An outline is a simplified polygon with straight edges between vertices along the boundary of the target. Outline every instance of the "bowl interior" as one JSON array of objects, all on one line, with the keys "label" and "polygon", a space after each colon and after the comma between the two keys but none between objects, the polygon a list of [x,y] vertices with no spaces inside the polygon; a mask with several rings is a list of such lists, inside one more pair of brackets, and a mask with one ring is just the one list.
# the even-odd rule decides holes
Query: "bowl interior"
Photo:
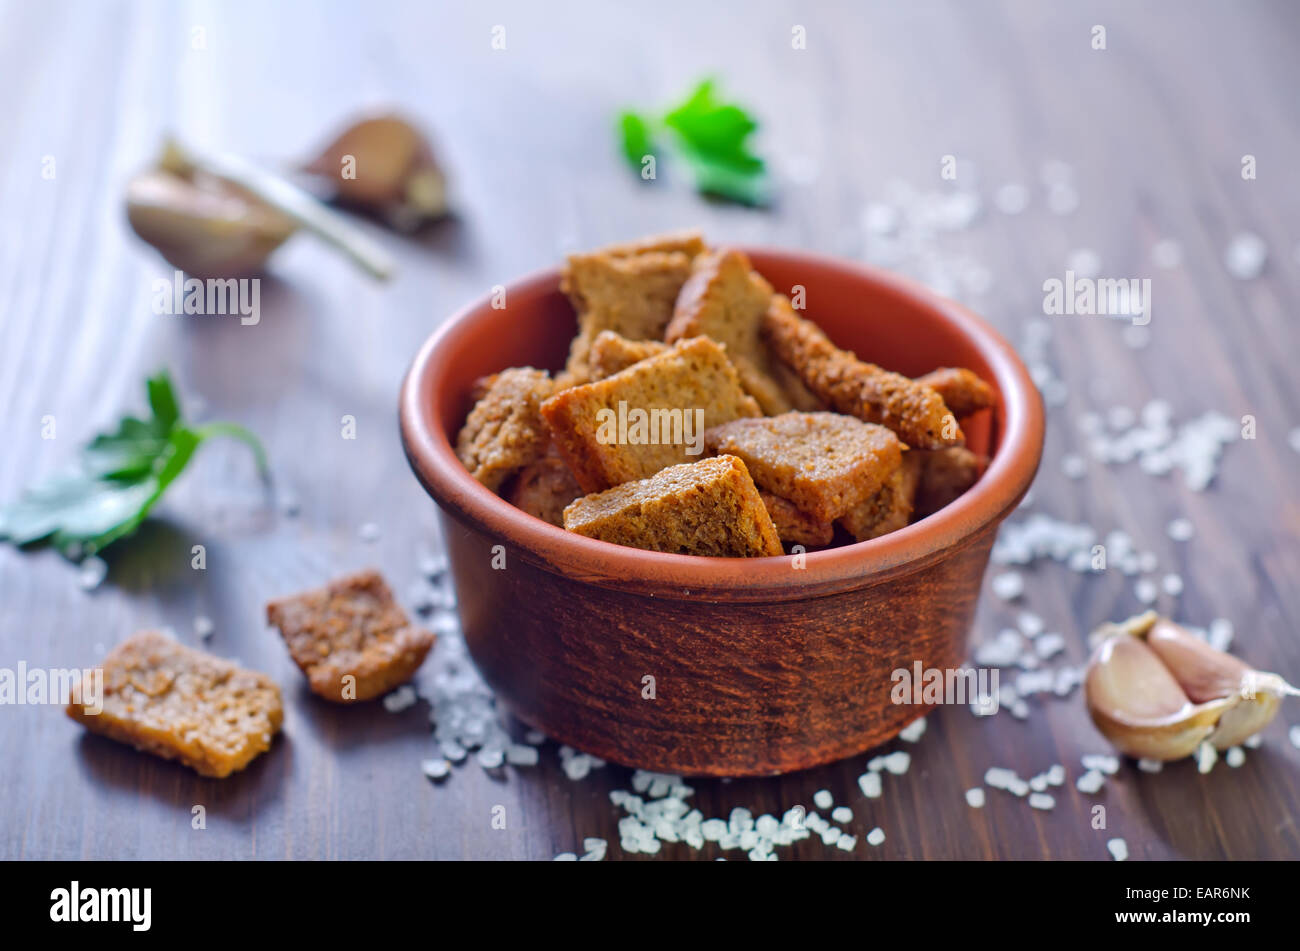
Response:
[{"label": "bowl interior", "polygon": [[462,521],[510,541],[526,555],[549,562],[556,570],[579,573],[596,583],[617,584],[656,593],[694,591],[695,596],[746,600],[777,596],[782,589],[830,586],[826,591],[862,584],[867,576],[880,578],[938,556],[1009,512],[1029,488],[1041,454],[1043,426],[1041,402],[1026,370],[1010,346],[988,325],[960,307],[907,280],[885,272],[797,252],[746,248],[757,269],[780,291],[793,296],[804,289],[804,314],[822,327],[836,344],[888,369],[915,376],[941,366],[962,366],[974,370],[998,392],[998,407],[978,415],[966,431],[970,448],[991,456],[992,463],[977,485],[942,511],[883,538],[807,554],[806,569],[791,576],[787,558],[719,559],[646,552],[572,535],[520,511],[475,482],[457,461],[452,447],[470,406],[474,380],[507,367],[528,365],[553,370],[563,366],[577,319],[552,270],[507,286],[504,301],[485,298],[456,315],[430,339],[415,360],[403,388],[401,410],[402,435],[407,454],[418,477],[439,503]]}]

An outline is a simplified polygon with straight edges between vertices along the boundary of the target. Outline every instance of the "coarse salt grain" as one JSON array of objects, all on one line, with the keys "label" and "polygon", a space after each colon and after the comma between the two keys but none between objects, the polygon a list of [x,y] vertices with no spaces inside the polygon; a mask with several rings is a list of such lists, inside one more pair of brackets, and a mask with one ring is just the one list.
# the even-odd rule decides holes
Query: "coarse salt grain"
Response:
[{"label": "coarse salt grain", "polygon": [[1256,749],[1262,746],[1263,740],[1262,735],[1257,733],[1246,738],[1243,742],[1243,746],[1248,749]]},{"label": "coarse salt grain", "polygon": [[1047,772],[1048,781],[1051,786],[1060,786],[1064,784],[1066,777],[1066,772],[1065,767],[1061,764],[1053,764]]},{"label": "coarse salt grain", "polygon": [[813,798],[814,804],[820,809],[830,809],[834,802],[832,794],[826,789],[821,789],[814,793]]},{"label": "coarse salt grain", "polygon": [[1120,762],[1117,757],[1107,754],[1087,754],[1081,757],[1081,763],[1085,769],[1099,771],[1108,775],[1115,775],[1119,770]]},{"label": "coarse salt grain", "polygon": [[1108,850],[1115,861],[1126,861],[1130,855],[1126,841],[1122,838],[1112,838],[1106,842]]},{"label": "coarse salt grain", "polygon": [[536,747],[525,744],[510,744],[504,751],[505,762],[515,766],[534,766],[538,764],[540,755]]},{"label": "coarse salt grain", "polygon": [[1144,604],[1153,604],[1158,598],[1159,594],[1159,590],[1154,581],[1146,578],[1142,578],[1137,581],[1134,587],[1134,591],[1135,595],[1140,602]]},{"label": "coarse salt grain", "polygon": [[879,772],[870,771],[858,777],[858,784],[864,796],[868,798],[879,798],[882,794],[882,781]]},{"label": "coarse salt grain", "polygon": [[1183,518],[1178,518],[1169,522],[1166,530],[1168,537],[1176,541],[1187,541],[1194,537],[1195,531],[1194,525],[1189,519]]},{"label": "coarse salt grain", "polygon": [[1032,808],[1042,810],[1049,810],[1053,809],[1055,805],[1055,798],[1049,794],[1042,792],[1035,792],[1029,796],[1028,803]]},{"label": "coarse salt grain", "polygon": [[1207,742],[1202,742],[1196,749],[1195,756],[1198,772],[1202,774],[1206,774],[1210,772],[1217,761],[1218,757],[1217,751],[1213,745]]},{"label": "coarse salt grain", "polygon": [[100,586],[106,578],[108,573],[108,566],[106,562],[97,556],[91,556],[84,559],[80,564],[78,570],[78,584],[84,590],[89,591],[94,590]]},{"label": "coarse salt grain", "polygon": [[906,742],[915,743],[919,741],[924,734],[926,729],[926,717],[921,717],[906,726],[899,734],[900,739]]},{"label": "coarse salt grain", "polygon": [[446,759],[429,759],[422,761],[421,768],[425,776],[432,780],[437,781],[446,778],[450,772],[450,765]]},{"label": "coarse salt grain", "polygon": [[886,837],[884,831],[879,827],[875,827],[867,834],[866,841],[873,846],[878,846],[884,842]]},{"label": "coarse salt grain", "polygon": [[831,816],[833,821],[844,825],[852,821],[853,814],[850,808],[846,806],[839,806],[832,811]]},{"label": "coarse salt grain", "polygon": [[1069,479],[1080,479],[1086,474],[1087,468],[1086,462],[1082,456],[1077,454],[1069,454],[1062,458],[1062,471]]},{"label": "coarse salt grain", "polygon": [[194,617],[194,630],[197,637],[205,641],[212,637],[215,629],[215,625],[211,618],[202,615]]},{"label": "coarse salt grain", "polygon": [[1058,633],[1048,633],[1040,636],[1035,642],[1035,648],[1040,658],[1047,660],[1064,650],[1066,643],[1064,637]]},{"label": "coarse salt grain", "polygon": [[1105,782],[1105,778],[1102,772],[1091,768],[1076,780],[1076,788],[1081,792],[1091,795],[1099,792]]},{"label": "coarse salt grain", "polygon": [[969,806],[973,808],[983,808],[986,800],[984,788],[979,787],[975,787],[965,791],[965,798]]},{"label": "coarse salt grain", "polygon": [[367,522],[359,527],[358,534],[362,541],[368,543],[373,543],[379,540],[381,536],[381,529],[375,522]]},{"label": "coarse salt grain", "polygon": [[846,852],[851,852],[855,849],[857,842],[857,837],[848,835],[841,835],[835,843],[837,847]]},{"label": "coarse salt grain", "polygon": [[911,755],[905,751],[897,751],[884,757],[883,764],[885,770],[894,775],[902,775],[907,772],[911,761]]},{"label": "coarse salt grain", "polygon": [[575,853],[569,852],[566,852],[555,855],[552,861],[578,861],[578,857]]},{"label": "coarse salt grain", "polygon": [[1017,572],[1005,572],[996,576],[992,579],[991,586],[994,594],[1004,600],[1012,600],[1017,598],[1023,593],[1025,585],[1023,576]]},{"label": "coarse salt grain", "polygon": [[1251,232],[1241,232],[1234,236],[1229,243],[1224,253],[1224,262],[1230,274],[1241,280],[1250,280],[1260,276],[1265,266],[1268,250],[1264,240],[1258,235]]},{"label": "coarse salt grain", "polygon": [[1041,634],[1045,628],[1044,620],[1038,615],[1028,611],[1020,613],[1017,619],[1017,625],[1022,633],[1027,637],[1034,638]]},{"label": "coarse salt grain", "polygon": [[1182,577],[1175,573],[1171,573],[1164,576],[1161,583],[1161,587],[1168,596],[1175,597],[1181,595],[1184,589],[1184,583]]},{"label": "coarse salt grain", "polygon": [[1225,761],[1230,768],[1237,768],[1244,764],[1246,758],[1244,750],[1239,746],[1233,746],[1225,753]]},{"label": "coarse salt grain", "polygon": [[1140,771],[1151,774],[1156,774],[1162,771],[1164,766],[1163,762],[1159,760],[1148,758],[1140,758],[1137,762],[1137,767]]},{"label": "coarse salt grain", "polygon": [[391,713],[397,713],[407,709],[414,705],[417,700],[417,694],[413,687],[408,684],[400,687],[384,696],[382,703],[386,710]]},{"label": "coarse salt grain", "polygon": [[1292,726],[1289,730],[1288,737],[1291,743],[1295,748],[1300,749],[1300,724]]}]

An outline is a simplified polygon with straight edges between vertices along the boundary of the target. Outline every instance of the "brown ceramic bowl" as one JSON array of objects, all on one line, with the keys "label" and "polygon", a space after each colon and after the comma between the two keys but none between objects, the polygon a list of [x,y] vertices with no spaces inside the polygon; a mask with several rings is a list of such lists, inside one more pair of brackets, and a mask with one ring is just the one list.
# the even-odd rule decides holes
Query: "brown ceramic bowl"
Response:
[{"label": "brown ceramic bowl", "polygon": [[[892,737],[928,708],[891,702],[892,671],[960,667],[995,531],[1027,491],[1039,463],[1045,426],[1041,402],[1025,368],[1003,337],[961,307],[889,273],[804,253],[746,248],[758,270],[777,288],[806,287],[806,312],[837,344],[890,369],[915,376],[939,366],[969,366],[997,389],[1000,403],[966,428],[971,447],[993,456],[987,472],[971,490],[944,509],[889,536],[794,558],[722,559],[647,552],[571,534],[520,511],[472,479],[454,454],[454,439],[470,407],[471,384],[482,375],[520,364],[553,369],[562,366],[576,321],[553,270],[508,286],[505,309],[493,309],[486,297],[453,316],[422,346],[402,386],[399,419],[405,451],[417,478],[439,504],[467,647],[500,701],[522,721],[576,748],[625,765],[689,775],[765,775],[805,768],[862,752]],[[505,568],[494,568],[494,554],[504,553]]]}]

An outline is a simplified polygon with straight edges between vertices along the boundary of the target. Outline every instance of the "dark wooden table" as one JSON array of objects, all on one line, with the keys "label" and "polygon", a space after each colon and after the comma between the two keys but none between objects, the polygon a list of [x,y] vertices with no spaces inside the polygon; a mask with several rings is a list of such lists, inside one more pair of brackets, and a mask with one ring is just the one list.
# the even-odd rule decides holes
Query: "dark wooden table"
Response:
[{"label": "dark wooden table", "polygon": [[[1238,651],[1255,665],[1300,678],[1300,482],[1286,434],[1300,424],[1297,348],[1300,129],[1294,120],[1300,9],[1291,3],[1096,3],[1086,10],[1029,2],[797,5],[679,3],[636,12],[601,4],[402,4],[163,5],[22,1],[0,4],[0,210],[0,498],[68,462],[82,440],[140,402],[145,372],[167,365],[206,417],[248,424],[269,446],[278,486],[301,499],[301,515],[288,519],[261,492],[246,451],[234,444],[209,445],[139,536],[112,553],[109,581],[89,594],[58,555],[0,547],[0,666],[86,666],[135,629],[168,625],[193,644],[195,615],[214,619],[213,651],[269,673],[285,688],[285,734],[245,773],[219,783],[83,733],[54,706],[0,708],[0,856],[8,858],[548,858],[600,835],[621,858],[611,789],[627,787],[629,771],[611,766],[571,783],[548,744],[540,766],[491,777],[472,762],[435,787],[419,771],[434,749],[424,703],[395,716],[377,704],[344,710],[313,700],[262,615],[265,600],[374,564],[404,592],[422,550],[437,550],[434,510],[405,465],[395,427],[396,387],[418,344],[457,306],[570,250],[676,226],[701,225],[712,238],[864,255],[863,207],[897,179],[937,192],[943,155],[952,155],[987,209],[970,229],[934,237],[934,248],[987,267],[993,284],[972,303],[1014,341],[1042,311],[1042,281],[1062,274],[1072,249],[1095,248],[1105,275],[1154,279],[1151,343],[1133,350],[1112,320],[1056,319],[1048,354],[1070,395],[1054,410],[1033,510],[1129,532],[1187,580],[1174,614],[1192,624],[1231,618]],[[1105,839],[1124,836],[1135,859],[1300,857],[1300,754],[1285,739],[1300,710],[1293,700],[1243,766],[1200,775],[1186,762],[1149,776],[1127,766],[1106,787],[1107,830],[1091,827],[1091,799],[1074,790],[1081,754],[1107,750],[1075,695],[1037,704],[1027,722],[948,708],[933,714],[906,776],[888,778],[883,799],[864,801],[855,787],[867,757],[775,780],[694,783],[704,813],[782,811],[825,787],[854,808],[855,852],[803,841],[782,858],[1107,858]],[[262,287],[262,322],[154,314],[150,283],[171,270],[124,225],[122,186],[171,129],[196,148],[233,150],[271,162],[307,157],[347,115],[371,105],[396,105],[432,129],[454,180],[458,219],[413,242],[374,231],[401,263],[395,282],[375,284],[306,237],[283,248]],[[779,207],[760,212],[703,202],[691,193],[670,158],[652,187],[631,177],[614,151],[611,116],[623,105],[663,106],[709,72],[764,118],[761,145],[784,181]],[[1202,495],[1129,466],[1089,465],[1083,480],[1065,478],[1060,459],[1083,445],[1075,422],[1085,412],[1167,398],[1180,419],[1209,410],[1257,419],[1258,438],[1229,445],[1217,483]],[[1138,610],[1131,581],[1114,571],[1089,578],[1051,563],[1031,568],[1025,603],[1068,637],[1071,662],[1083,662],[1087,629]],[[1048,813],[997,791],[979,812],[962,797],[995,764],[1029,776],[1059,761],[1071,776]],[[1222,256],[1232,234],[1256,231],[1271,249],[1264,275],[1249,282],[1228,275]],[[1079,209],[1060,216],[1046,210],[1040,171],[1053,158],[1072,165]],[[991,207],[1004,182],[1030,186],[1029,209],[1013,217]],[[975,636],[1007,626],[1016,611],[987,595]],[[1182,243],[1181,266],[1155,268],[1152,245],[1168,237]],[[1163,534],[1168,520],[1187,515],[1198,536],[1180,547]],[[207,546],[207,571],[190,569],[191,545]],[[660,858],[716,857],[675,845]],[[356,417],[357,439],[340,439],[342,416]],[[862,839],[877,824],[889,838],[877,849]],[[791,49],[793,26],[806,26],[807,49]],[[1257,179],[1240,175],[1245,154],[1257,157]],[[490,48],[496,24],[506,26],[506,50]],[[1106,27],[1106,50],[1092,49],[1093,26]],[[206,808],[206,829],[190,827],[195,804]],[[40,438],[47,415],[57,418],[57,439]],[[358,533],[369,521],[383,533],[369,544]],[[505,806],[506,829],[493,828],[494,807]]]}]

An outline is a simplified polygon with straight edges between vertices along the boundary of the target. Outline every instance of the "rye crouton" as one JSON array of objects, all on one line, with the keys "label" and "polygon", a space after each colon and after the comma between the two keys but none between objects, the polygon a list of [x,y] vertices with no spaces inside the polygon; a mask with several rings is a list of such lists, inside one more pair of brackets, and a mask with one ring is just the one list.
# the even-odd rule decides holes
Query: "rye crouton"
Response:
[{"label": "rye crouton", "polygon": [[916,378],[916,382],[929,387],[938,393],[950,411],[959,419],[966,417],[977,411],[993,406],[996,402],[996,394],[990,385],[969,369],[944,367]]},{"label": "rye crouton", "polygon": [[707,430],[704,438],[710,452],[732,454],[744,460],[757,485],[763,490],[786,499],[817,521],[830,523],[874,495],[899,466],[903,450],[896,435],[885,427],[840,414],[791,412],[774,417],[735,420]]},{"label": "rye crouton", "polygon": [[512,475],[542,455],[548,443],[546,428],[539,411],[540,403],[551,394],[554,385],[546,371],[526,367],[508,369],[476,382],[474,391],[481,393],[458,436],[456,449],[458,457],[476,480],[495,491]]},{"label": "rye crouton", "polygon": [[610,330],[630,340],[662,340],[679,292],[690,274],[692,259],[704,249],[703,240],[697,232],[685,232],[614,245],[588,253],[569,255],[561,274],[561,290],[568,296],[578,315],[578,333],[573,342],[563,376],[566,383],[578,384],[589,381],[589,349],[601,330]]},{"label": "rye crouton", "polygon": [[908,445],[914,448],[931,449],[964,444],[964,438],[955,418],[937,392],[904,376],[859,360],[850,352],[838,349],[815,324],[798,316],[784,299],[776,297],[763,319],[763,335],[776,357],[797,372],[808,388],[834,410],[891,428]]},{"label": "rye crouton", "polygon": [[590,381],[603,379],[649,357],[664,352],[669,346],[663,342],[651,340],[641,341],[630,340],[608,330],[602,330],[592,341],[588,359]]},{"label": "rye crouton", "polygon": [[667,468],[646,479],[628,483],[578,499],[564,510],[565,529],[592,538],[652,551],[720,557],[751,557],[783,554],[777,531],[743,462],[732,456],[720,456]]},{"label": "rye crouton", "polygon": [[66,709],[68,715],[91,731],[166,759],[175,759],[206,777],[223,778],[247,766],[256,756],[268,750],[284,719],[280,688],[264,674],[240,668],[233,663],[180,644],[157,631],[141,631],[114,647],[104,660],[102,709],[96,714],[84,679]]},{"label": "rye crouton", "polygon": [[780,539],[785,544],[797,544],[816,547],[830,545],[834,534],[834,523],[829,521],[821,521],[801,510],[787,499],[760,490],[760,495],[771,517]]},{"label": "rye crouton", "polygon": [[909,451],[903,454],[903,460],[899,467],[880,489],[870,498],[837,521],[858,541],[866,541],[903,528],[909,523],[913,510],[921,466],[921,461],[918,453]]},{"label": "rye crouton", "polygon": [[951,447],[944,449],[917,453],[920,464],[920,475],[916,493],[915,514],[916,518],[923,518],[941,509],[956,499],[974,485],[986,467],[988,459],[963,447]]},{"label": "rye crouton", "polygon": [[521,469],[505,496],[511,504],[532,515],[559,527],[563,527],[563,510],[572,501],[584,494],[565,462],[552,445],[545,455]]},{"label": "rye crouton", "polygon": [[382,695],[410,679],[426,657],[434,641],[434,635],[411,624],[380,574],[369,571],[339,578],[324,587],[267,604],[267,622],[279,629],[292,658],[307,677],[311,690],[328,701],[343,703],[366,701]]},{"label": "rye crouton", "polygon": [[722,349],[714,341],[704,337],[681,341],[669,349],[602,380],[560,391],[544,402],[540,409],[559,451],[585,492],[596,492],[630,481],[647,478],[665,467],[693,460],[703,448],[704,429],[738,418],[759,415],[759,407],[742,389],[735,370]]},{"label": "rye crouton", "polygon": [[777,379],[773,360],[761,337],[761,322],[774,294],[771,285],[753,269],[748,257],[738,250],[723,249],[699,255],[694,261],[691,275],[681,289],[665,334],[668,343],[696,336],[708,336],[722,344],[736,367],[743,386],[757,400],[765,415],[775,415],[796,408],[810,408],[814,400],[798,380],[786,377],[785,382],[795,388],[794,399],[783,390],[782,381]]}]

